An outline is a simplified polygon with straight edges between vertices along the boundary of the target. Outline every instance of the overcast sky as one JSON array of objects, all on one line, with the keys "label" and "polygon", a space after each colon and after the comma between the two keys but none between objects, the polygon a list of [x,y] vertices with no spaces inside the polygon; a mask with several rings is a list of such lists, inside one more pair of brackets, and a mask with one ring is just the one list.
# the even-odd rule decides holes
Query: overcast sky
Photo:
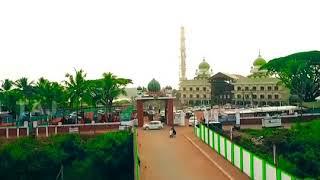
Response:
[{"label": "overcast sky", "polygon": [[150,0],[118,0],[114,1],[80,0],[37,0],[1,0],[0,5],[0,79],[8,78],[15,79],[25,75],[33,80],[43,76],[51,80],[62,81],[66,72],[72,72],[74,67],[84,69],[90,79],[100,77],[103,72],[112,72],[118,76],[130,78],[134,81],[134,86],[147,84],[153,77],[160,81],[162,86],[169,85],[178,87],[179,61],[179,46],[180,26],[184,26],[186,31],[187,63],[187,78],[192,78],[201,59],[205,57],[213,69],[213,73],[221,72],[235,73],[245,75],[249,73],[251,64],[257,56],[260,48],[263,57],[267,60],[299,51],[320,50],[320,3],[316,1],[274,0],[232,0],[209,1],[165,0],[154,1]]}]

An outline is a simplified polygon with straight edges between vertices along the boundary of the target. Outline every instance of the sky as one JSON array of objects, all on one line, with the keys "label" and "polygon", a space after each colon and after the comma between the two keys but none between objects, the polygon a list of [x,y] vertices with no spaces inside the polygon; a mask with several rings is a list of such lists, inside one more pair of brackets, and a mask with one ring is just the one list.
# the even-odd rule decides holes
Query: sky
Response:
[{"label": "sky", "polygon": [[213,73],[224,72],[244,75],[248,75],[253,61],[257,58],[259,49],[263,57],[267,60],[301,51],[320,50],[320,2],[308,0],[301,1],[291,0],[225,0],[221,1],[185,0],[118,0],[114,1],[102,0],[56,0],[52,1],[44,0],[1,0],[0,7],[0,80],[7,78],[14,80],[24,76],[34,80],[43,77],[59,82],[65,80],[65,74],[74,72],[74,68],[78,69],[83,68],[87,73],[88,80],[101,77],[103,72],[112,72],[118,76],[132,79],[134,83],[130,87],[146,86],[152,78],[157,79],[163,87],[169,84],[177,89],[179,80],[179,63],[180,27],[184,26],[186,31],[187,77],[192,79],[198,65],[204,56],[213,69]]}]

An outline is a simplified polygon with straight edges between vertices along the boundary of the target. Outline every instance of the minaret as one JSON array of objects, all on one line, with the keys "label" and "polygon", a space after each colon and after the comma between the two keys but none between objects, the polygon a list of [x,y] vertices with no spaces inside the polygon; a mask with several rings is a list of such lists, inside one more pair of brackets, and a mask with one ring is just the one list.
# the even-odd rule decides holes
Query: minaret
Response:
[{"label": "minaret", "polygon": [[179,76],[180,81],[182,80],[186,80],[186,54],[185,49],[186,51],[185,46],[185,41],[184,28],[182,25],[181,29],[180,40],[180,78]]}]

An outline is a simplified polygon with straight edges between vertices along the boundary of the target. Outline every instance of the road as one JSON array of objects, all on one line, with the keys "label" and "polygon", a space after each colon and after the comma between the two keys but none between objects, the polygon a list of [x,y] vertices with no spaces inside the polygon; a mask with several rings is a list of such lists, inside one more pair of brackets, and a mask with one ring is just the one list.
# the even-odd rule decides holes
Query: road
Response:
[{"label": "road", "polygon": [[[200,141],[193,135],[192,128],[186,127],[176,127],[177,133],[176,138],[169,138],[169,129],[167,128],[160,130],[153,130],[145,131],[141,129],[138,130],[138,141],[141,164],[141,180],[211,180],[215,179],[220,180],[235,179],[240,180],[249,179],[249,178],[216,153],[208,146]],[[202,152],[196,147],[197,145],[202,151]],[[204,152],[209,157],[206,157],[203,153]]]}]

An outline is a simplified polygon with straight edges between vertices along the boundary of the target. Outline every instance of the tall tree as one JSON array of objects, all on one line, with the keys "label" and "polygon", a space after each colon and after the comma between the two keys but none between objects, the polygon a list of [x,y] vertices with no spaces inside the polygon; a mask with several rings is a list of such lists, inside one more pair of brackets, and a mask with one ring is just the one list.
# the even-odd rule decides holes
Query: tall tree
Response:
[{"label": "tall tree", "polygon": [[16,104],[22,97],[21,92],[17,89],[13,89],[14,85],[13,81],[9,80],[10,79],[6,79],[2,82],[0,90],[1,104],[3,105],[4,109],[1,109],[8,111],[14,115],[18,114],[17,113],[17,104]]},{"label": "tall tree", "polygon": [[41,107],[44,113],[46,114],[48,110],[51,112],[55,109],[52,108],[55,108],[54,104],[61,104],[63,100],[64,92],[63,93],[63,88],[59,83],[55,82],[50,82],[49,80],[45,79],[43,78],[44,77],[40,78],[36,84],[35,88],[36,96],[37,99],[41,105]]},{"label": "tall tree", "polygon": [[132,83],[132,80],[131,79],[119,78],[115,75],[109,72],[110,73],[105,73],[104,72],[103,77],[101,80],[101,86],[102,90],[101,95],[101,103],[106,106],[105,107],[108,112],[110,112],[113,102],[114,98],[115,99],[121,95],[125,95],[126,93],[125,88],[128,84]]},{"label": "tall tree", "polygon": [[88,87],[86,79],[86,74],[81,68],[79,71],[75,69],[75,75],[72,75],[68,73],[66,75],[67,80],[63,82],[65,82],[67,90],[67,94],[70,99],[71,103],[71,104],[75,104],[78,108],[80,102],[86,95]]},{"label": "tall tree", "polygon": [[268,70],[269,73],[274,75],[281,80],[281,81],[291,92],[291,94],[299,96],[299,98],[307,102],[312,101],[317,97],[320,96],[320,51],[311,51],[307,52],[302,52],[293,54],[283,57],[273,59],[260,68]]},{"label": "tall tree", "polygon": [[9,97],[8,99],[9,92],[13,86],[13,82],[11,80],[7,79],[6,79],[2,82],[0,90],[0,102],[1,100],[0,106],[4,106],[6,109],[7,110],[8,110],[9,104]]},{"label": "tall tree", "polygon": [[33,102],[31,102],[35,99],[33,99],[34,95],[34,86],[33,88],[34,83],[33,81],[29,81],[28,78],[24,77],[21,78],[15,81],[15,85],[20,92],[20,93],[22,96],[21,100],[27,105],[27,110],[31,111],[32,110]]}]

